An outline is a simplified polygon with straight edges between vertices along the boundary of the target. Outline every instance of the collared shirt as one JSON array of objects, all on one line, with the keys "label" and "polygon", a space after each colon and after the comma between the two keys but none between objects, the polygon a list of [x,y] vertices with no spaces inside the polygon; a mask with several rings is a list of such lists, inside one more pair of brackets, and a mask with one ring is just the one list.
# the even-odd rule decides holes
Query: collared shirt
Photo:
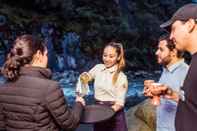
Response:
[{"label": "collared shirt", "polygon": [[113,76],[117,69],[117,66],[114,66],[110,68],[106,68],[104,64],[97,64],[96,66],[91,69],[88,73],[90,74],[91,78],[95,79],[94,80],[94,93],[95,99],[102,101],[113,101],[121,105],[124,105],[125,101],[126,94],[128,89],[128,81],[126,75],[122,72],[119,73],[118,78],[115,84],[112,83]]},{"label": "collared shirt", "polygon": [[[173,90],[178,91],[180,90],[180,88],[183,84],[183,83],[188,71],[188,65],[183,61],[185,60],[181,60],[176,63],[172,65],[168,68],[163,68],[163,71],[159,81],[159,83],[165,84],[171,87]],[[169,100],[161,98],[161,103],[157,108],[157,131],[175,131],[175,116],[177,107],[177,103],[171,100]]]}]

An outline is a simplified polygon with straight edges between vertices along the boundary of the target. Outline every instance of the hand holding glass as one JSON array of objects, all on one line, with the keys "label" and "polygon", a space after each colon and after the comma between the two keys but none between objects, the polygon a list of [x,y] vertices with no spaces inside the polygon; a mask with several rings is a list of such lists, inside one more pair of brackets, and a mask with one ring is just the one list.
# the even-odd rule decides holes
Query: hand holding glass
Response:
[{"label": "hand holding glass", "polygon": [[79,77],[80,83],[81,84],[79,84],[79,80],[78,83],[79,85],[78,86],[81,86],[80,87],[77,87],[81,89],[77,89],[76,93],[78,94],[76,95],[83,97],[88,94],[89,89],[88,84],[88,83],[90,80],[90,78],[87,72],[82,73]]},{"label": "hand holding glass", "polygon": [[154,90],[158,88],[157,87],[161,85],[160,83],[155,83],[155,81],[153,80],[145,80],[144,83],[144,95],[150,97],[151,99],[151,103],[156,106],[160,104],[160,94],[156,94],[159,92],[156,93],[152,91],[156,91]]}]

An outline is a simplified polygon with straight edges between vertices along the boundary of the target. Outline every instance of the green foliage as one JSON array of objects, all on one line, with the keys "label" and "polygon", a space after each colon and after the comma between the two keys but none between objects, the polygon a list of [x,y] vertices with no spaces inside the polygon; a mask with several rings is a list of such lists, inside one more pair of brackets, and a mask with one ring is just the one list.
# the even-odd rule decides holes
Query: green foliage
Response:
[{"label": "green foliage", "polygon": [[[154,54],[158,38],[162,31],[159,26],[162,22],[169,18],[172,13],[168,13],[178,8],[173,3],[166,8],[161,5],[161,0],[157,1],[158,0],[128,0],[129,2],[128,6],[129,10],[126,12],[121,11],[121,6],[114,1],[98,0],[94,1],[90,0],[63,0],[51,1],[43,0],[41,1],[33,2],[32,8],[28,10],[26,7],[24,11],[24,7],[19,8],[20,4],[15,2],[17,6],[5,6],[2,2],[0,10],[1,13],[6,14],[11,22],[20,24],[24,22],[27,23],[32,20],[32,16],[37,15],[41,22],[46,21],[52,21],[56,23],[60,28],[62,32],[75,32],[79,34],[81,38],[81,47],[84,52],[88,52],[92,55],[99,56],[104,45],[111,40],[115,40],[123,43],[126,50],[126,57],[128,61],[130,69],[142,68],[149,69],[155,68],[157,64],[156,63],[154,58],[156,54]],[[184,0],[178,1],[175,4],[181,6],[188,0]],[[33,7],[36,5],[40,5],[36,7],[36,11]]]}]

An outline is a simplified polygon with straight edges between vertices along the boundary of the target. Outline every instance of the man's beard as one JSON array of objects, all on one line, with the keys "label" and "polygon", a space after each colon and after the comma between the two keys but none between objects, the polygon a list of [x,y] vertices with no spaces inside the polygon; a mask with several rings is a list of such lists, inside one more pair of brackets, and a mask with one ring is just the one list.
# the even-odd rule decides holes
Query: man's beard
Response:
[{"label": "man's beard", "polygon": [[171,62],[171,58],[169,54],[168,56],[167,56],[161,60],[160,64],[164,66],[164,67],[168,67],[166,66]]}]

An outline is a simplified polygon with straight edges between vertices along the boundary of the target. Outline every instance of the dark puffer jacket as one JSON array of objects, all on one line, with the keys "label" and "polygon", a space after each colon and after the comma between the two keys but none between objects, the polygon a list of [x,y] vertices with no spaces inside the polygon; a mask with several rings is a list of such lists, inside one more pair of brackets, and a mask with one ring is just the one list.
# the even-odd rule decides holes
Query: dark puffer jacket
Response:
[{"label": "dark puffer jacket", "polygon": [[79,122],[81,113],[82,113],[83,107],[80,103],[76,103],[72,110],[68,107],[64,97],[63,92],[58,85],[58,83],[54,81],[48,79],[51,75],[50,71],[42,68],[23,67],[21,70],[21,75],[16,82],[10,82],[1,86],[0,89],[0,130],[6,129],[6,131],[59,131],[63,128],[65,131],[76,128]]}]

